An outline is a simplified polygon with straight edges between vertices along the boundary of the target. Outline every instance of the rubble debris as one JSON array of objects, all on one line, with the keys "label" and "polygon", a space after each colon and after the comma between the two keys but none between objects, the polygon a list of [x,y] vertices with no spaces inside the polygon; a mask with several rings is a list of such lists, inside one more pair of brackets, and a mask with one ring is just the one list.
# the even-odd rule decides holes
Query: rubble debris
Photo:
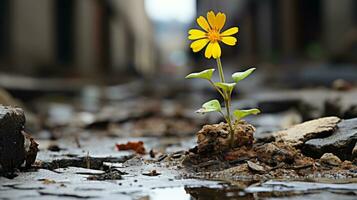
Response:
[{"label": "rubble debris", "polygon": [[331,153],[326,153],[322,155],[320,159],[320,162],[327,165],[338,166],[343,162],[338,158],[338,157]]},{"label": "rubble debris", "polygon": [[143,175],[150,176],[157,176],[161,174],[162,173],[159,173],[155,170],[153,170],[147,173],[143,173]]},{"label": "rubble debris", "polygon": [[137,141],[139,142],[128,142],[125,144],[116,144],[116,148],[120,151],[121,150],[134,150],[136,153],[144,155],[146,152],[144,145],[145,144],[141,141]]},{"label": "rubble debris", "polygon": [[250,169],[255,172],[262,173],[266,172],[263,166],[262,166],[250,161],[247,161],[247,162],[249,169]]},{"label": "rubble debris", "polygon": [[55,184],[57,182],[55,180],[49,179],[41,179],[40,182],[41,180],[43,184],[47,185],[51,184]]},{"label": "rubble debris", "polygon": [[325,137],[332,134],[337,128],[337,124],[341,120],[337,117],[323,117],[325,118],[321,118],[313,120],[312,120],[299,124],[287,129],[273,133],[273,135],[276,141],[280,140],[289,143],[293,146],[299,146],[301,145],[308,140],[315,138],[318,138]]},{"label": "rubble debris", "polygon": [[24,113],[22,109],[9,106],[0,106],[0,165],[3,171],[8,172],[13,172],[15,168],[19,168],[25,161],[25,167],[30,167],[35,161],[38,149],[37,147],[38,145],[30,135],[24,133],[25,119]]},{"label": "rubble debris", "polygon": [[99,181],[108,180],[119,180],[123,179],[122,176],[125,173],[123,173],[118,170],[109,170],[107,171],[103,174],[98,174],[90,176],[86,179],[91,180],[101,180]]},{"label": "rubble debris", "polygon": [[257,156],[258,160],[272,166],[276,166],[279,164],[285,163],[290,164],[294,163],[296,158],[298,157],[298,150],[294,148],[290,145],[283,142],[272,142],[274,143],[269,143],[265,144],[255,147],[255,149]]},{"label": "rubble debris", "polygon": [[320,158],[324,153],[329,152],[334,154],[343,160],[352,160],[352,151],[357,141],[357,118],[353,119],[343,120],[338,123],[336,131],[328,137],[308,140],[304,145],[302,149],[303,153],[314,158]]},{"label": "rubble debris", "polygon": [[149,153],[149,154],[151,158],[155,158],[156,153],[152,148]]},{"label": "rubble debris", "polygon": [[37,154],[38,150],[39,151],[38,147],[39,145],[34,139],[31,135],[23,131],[22,130],[22,134],[24,135],[25,143],[24,141],[25,157],[25,162],[26,160],[25,166],[26,168],[30,168],[32,164],[34,164],[36,160]]},{"label": "rubble debris", "polygon": [[253,134],[255,130],[253,126],[243,121],[240,122],[235,124],[234,135],[234,141],[233,146],[230,146],[230,139],[229,128],[227,124],[222,122],[220,124],[206,125],[199,131],[197,133],[198,154],[206,154],[208,155],[220,153],[232,149],[230,148],[235,148],[245,146],[249,147],[253,145]]}]

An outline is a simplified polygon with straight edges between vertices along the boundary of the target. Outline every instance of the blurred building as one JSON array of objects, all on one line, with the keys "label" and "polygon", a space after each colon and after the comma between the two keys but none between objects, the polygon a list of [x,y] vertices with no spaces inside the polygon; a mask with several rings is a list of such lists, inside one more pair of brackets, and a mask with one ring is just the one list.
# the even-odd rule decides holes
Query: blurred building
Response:
[{"label": "blurred building", "polygon": [[[277,59],[281,60],[288,59],[310,58],[339,60],[349,62],[357,62],[357,1],[353,0],[224,0],[226,1],[197,0],[198,15],[204,15],[209,10],[223,11],[228,14],[229,20],[227,26],[236,25],[240,26],[240,32],[238,36],[239,48],[235,51],[239,51],[240,59],[256,60],[260,61]],[[235,55],[238,52],[230,52]]]},{"label": "blurred building", "polygon": [[144,0],[127,1],[123,0],[0,0],[0,71],[30,74],[32,75],[67,74],[91,76],[106,75],[113,75],[129,71],[144,74],[150,74],[155,66],[156,54],[152,25],[144,10]]}]

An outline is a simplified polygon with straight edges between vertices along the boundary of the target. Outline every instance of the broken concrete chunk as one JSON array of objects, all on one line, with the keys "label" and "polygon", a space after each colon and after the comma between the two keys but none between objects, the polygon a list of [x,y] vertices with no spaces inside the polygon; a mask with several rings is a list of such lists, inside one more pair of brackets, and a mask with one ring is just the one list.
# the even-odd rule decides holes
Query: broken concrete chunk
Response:
[{"label": "broken concrete chunk", "polygon": [[302,144],[308,140],[313,139],[311,138],[325,137],[331,134],[336,130],[337,124],[340,120],[338,117],[323,117],[325,118],[321,118],[305,122],[294,126],[285,130],[280,131],[273,133],[273,135],[278,142],[280,140],[286,142],[294,146],[298,146]]},{"label": "broken concrete chunk", "polygon": [[26,160],[26,167],[30,167],[34,162],[36,158],[38,149],[37,147],[38,145],[30,135],[24,132],[25,118],[24,113],[22,109],[9,106],[0,106],[0,165],[3,171],[8,172],[12,172],[14,169],[20,167]]},{"label": "broken concrete chunk", "polygon": [[320,161],[321,163],[334,166],[339,166],[342,162],[338,157],[331,153],[325,153],[325,155],[324,153],[322,157],[321,155]]},{"label": "broken concrete chunk", "polygon": [[317,158],[324,154],[328,152],[332,153],[336,155],[340,158],[344,160],[348,160],[352,159],[352,151],[357,141],[357,118],[353,118],[355,119],[343,120],[339,124],[338,122],[337,130],[331,135],[325,138],[313,139],[310,140],[305,143],[302,149],[304,154],[312,157]]},{"label": "broken concrete chunk", "polygon": [[13,171],[13,169],[19,167],[23,163],[25,159],[24,136],[22,133],[25,123],[25,118],[23,110],[19,108],[0,106],[0,164],[4,171]]}]

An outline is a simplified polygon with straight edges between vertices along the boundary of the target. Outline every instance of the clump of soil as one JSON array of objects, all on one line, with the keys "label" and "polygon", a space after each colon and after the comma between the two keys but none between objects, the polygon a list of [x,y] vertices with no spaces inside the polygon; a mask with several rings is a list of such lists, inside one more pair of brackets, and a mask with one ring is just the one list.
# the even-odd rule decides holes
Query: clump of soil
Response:
[{"label": "clump of soil", "polygon": [[223,123],[210,125],[205,125],[197,134],[197,145],[198,143],[197,150],[198,154],[205,155],[210,155],[224,152],[229,150],[233,148],[244,147],[242,146],[251,147],[254,141],[253,134],[255,132],[255,128],[251,125],[243,121],[240,122],[236,122],[234,126],[234,136],[233,134],[234,139],[232,144],[230,143],[230,139],[229,127],[227,123]]},{"label": "clump of soil", "polygon": [[229,161],[238,162],[240,161],[235,161],[238,156],[242,161],[256,156],[256,154],[253,150],[253,146],[254,142],[253,134],[255,130],[254,126],[244,121],[234,123],[234,128],[233,143],[231,143],[230,136],[229,127],[227,123],[223,123],[209,125],[205,125],[197,134],[197,146],[189,151],[190,152],[184,160],[182,164],[196,168],[205,168],[211,170],[217,170],[226,168],[230,166]]}]

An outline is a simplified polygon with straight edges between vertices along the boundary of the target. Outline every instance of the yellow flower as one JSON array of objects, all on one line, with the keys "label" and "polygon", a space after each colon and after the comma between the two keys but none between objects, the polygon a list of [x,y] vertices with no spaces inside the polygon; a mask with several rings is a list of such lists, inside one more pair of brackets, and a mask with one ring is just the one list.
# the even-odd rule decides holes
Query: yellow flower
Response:
[{"label": "yellow flower", "polygon": [[205,57],[210,58],[213,56],[215,59],[221,57],[221,49],[219,43],[220,41],[228,45],[232,46],[236,44],[237,39],[231,35],[238,33],[238,27],[232,27],[225,31],[221,32],[226,20],[225,14],[220,12],[215,15],[214,11],[207,12],[207,17],[208,21],[202,16],[196,19],[198,24],[204,31],[196,29],[189,30],[189,35],[188,39],[195,40],[191,43],[190,47],[192,48],[193,52],[197,52],[203,49],[207,45],[205,52]]}]

